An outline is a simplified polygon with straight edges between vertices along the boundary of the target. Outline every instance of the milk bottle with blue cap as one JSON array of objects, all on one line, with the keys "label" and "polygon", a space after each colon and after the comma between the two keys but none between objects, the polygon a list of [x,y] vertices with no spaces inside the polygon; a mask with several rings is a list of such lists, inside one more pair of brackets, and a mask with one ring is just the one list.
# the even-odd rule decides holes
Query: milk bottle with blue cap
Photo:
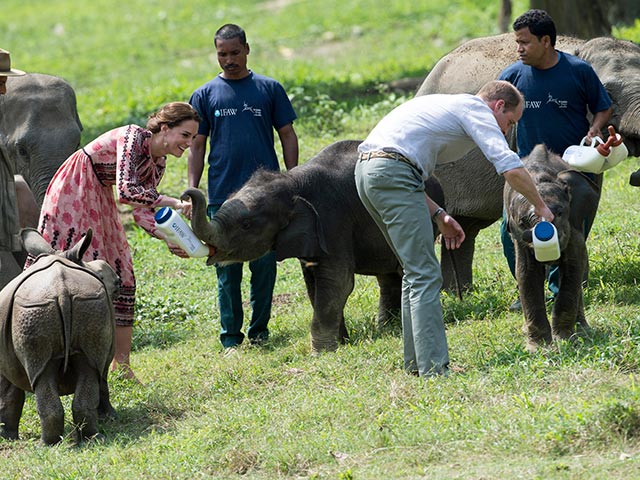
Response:
[{"label": "milk bottle with blue cap", "polygon": [[554,261],[560,258],[560,251],[559,240],[556,228],[552,223],[545,221],[541,221],[533,227],[532,237],[533,241],[534,253],[536,260],[540,262],[545,262]]},{"label": "milk bottle with blue cap", "polygon": [[204,257],[209,255],[209,247],[201,242],[182,218],[176,211],[168,207],[161,207],[155,214],[155,224],[158,229],[167,235],[168,239],[173,243],[179,246],[191,257]]}]

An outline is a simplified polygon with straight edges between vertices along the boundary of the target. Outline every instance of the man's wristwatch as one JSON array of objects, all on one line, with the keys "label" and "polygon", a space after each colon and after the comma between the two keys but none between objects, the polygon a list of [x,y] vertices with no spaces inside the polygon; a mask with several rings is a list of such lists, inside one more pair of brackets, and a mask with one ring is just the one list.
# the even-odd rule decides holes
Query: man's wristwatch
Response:
[{"label": "man's wristwatch", "polygon": [[436,222],[437,217],[441,214],[445,212],[444,208],[440,207],[436,209],[436,210],[431,217],[432,221]]}]

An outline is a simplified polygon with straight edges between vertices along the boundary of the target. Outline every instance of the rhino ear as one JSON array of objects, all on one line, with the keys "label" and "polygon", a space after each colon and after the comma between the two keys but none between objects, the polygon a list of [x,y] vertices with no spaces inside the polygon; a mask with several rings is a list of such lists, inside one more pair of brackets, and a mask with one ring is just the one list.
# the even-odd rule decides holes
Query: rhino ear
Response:
[{"label": "rhino ear", "polygon": [[22,243],[24,248],[27,252],[35,257],[41,254],[55,254],[56,252],[44,239],[36,229],[32,228],[23,228],[20,232]]},{"label": "rhino ear", "polygon": [[322,226],[318,213],[311,203],[302,197],[296,196],[294,199],[294,206],[290,222],[277,236],[275,245],[276,257],[278,261],[288,258],[311,258],[328,254],[325,238]]},{"label": "rhino ear", "polygon": [[80,264],[82,263],[82,259],[84,254],[90,246],[92,238],[92,230],[93,229],[89,228],[84,236],[69,250],[64,252],[63,256],[68,259],[75,263]]}]

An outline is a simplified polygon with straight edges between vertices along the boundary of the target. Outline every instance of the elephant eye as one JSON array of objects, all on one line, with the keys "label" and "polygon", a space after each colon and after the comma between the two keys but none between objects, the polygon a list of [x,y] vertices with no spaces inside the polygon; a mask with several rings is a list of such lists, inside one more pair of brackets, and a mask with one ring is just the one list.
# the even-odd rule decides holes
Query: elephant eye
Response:
[{"label": "elephant eye", "polygon": [[251,221],[248,219],[243,219],[241,223],[241,228],[244,230],[249,230],[251,227]]},{"label": "elephant eye", "polygon": [[22,140],[18,140],[14,145],[16,150],[20,156],[20,157],[24,158],[28,156],[29,155],[29,151],[26,146]]}]

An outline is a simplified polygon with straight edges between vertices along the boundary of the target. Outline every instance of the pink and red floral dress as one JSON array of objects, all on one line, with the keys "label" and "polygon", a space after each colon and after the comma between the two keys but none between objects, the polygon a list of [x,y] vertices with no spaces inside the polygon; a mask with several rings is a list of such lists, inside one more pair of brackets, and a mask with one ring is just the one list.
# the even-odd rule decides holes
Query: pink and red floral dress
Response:
[{"label": "pink and red floral dress", "polygon": [[117,325],[129,326],[133,324],[136,285],[131,252],[116,204],[116,198],[119,203],[130,205],[135,222],[155,237],[154,207],[163,199],[156,189],[165,171],[166,157],[152,158],[150,151],[151,132],[136,125],[126,125],[107,132],[70,156],[58,170],[49,184],[41,210],[38,230],[55,250],[69,250],[91,227],[93,231],[92,242],[83,259],[87,261],[102,259],[108,262],[121,279],[120,293],[114,300]]}]

